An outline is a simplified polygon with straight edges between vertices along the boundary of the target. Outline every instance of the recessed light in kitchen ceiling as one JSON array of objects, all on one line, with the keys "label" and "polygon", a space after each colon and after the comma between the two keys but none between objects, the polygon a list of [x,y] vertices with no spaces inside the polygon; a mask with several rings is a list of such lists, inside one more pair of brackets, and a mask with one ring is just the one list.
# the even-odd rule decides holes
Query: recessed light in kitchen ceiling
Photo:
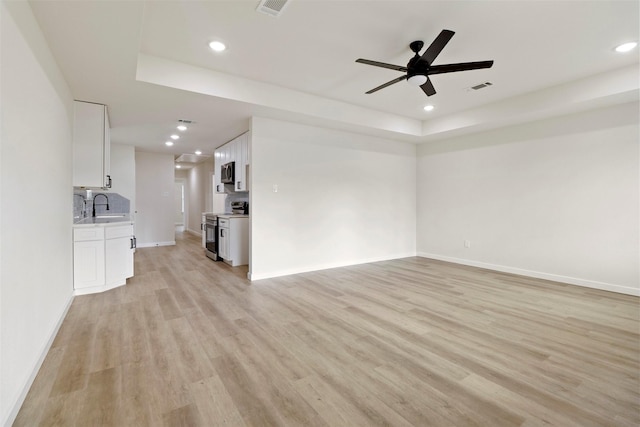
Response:
[{"label": "recessed light in kitchen ceiling", "polygon": [[629,42],[620,45],[615,48],[616,53],[617,52],[624,53],[628,52],[632,50],[637,46],[637,42]]},{"label": "recessed light in kitchen ceiling", "polygon": [[174,134],[170,136],[170,138],[176,140],[180,138],[180,136],[175,134]]},{"label": "recessed light in kitchen ceiling", "polygon": [[428,112],[434,110],[435,107],[432,105],[426,105],[423,109]]},{"label": "recessed light in kitchen ceiling", "polygon": [[225,50],[226,50],[226,45],[223,43],[219,41],[213,41],[209,43],[209,47],[214,51],[217,52],[221,52]]},{"label": "recessed light in kitchen ceiling", "polygon": [[180,131],[185,131],[187,130],[187,126],[183,125],[179,125],[178,127],[177,125],[177,129]]},{"label": "recessed light in kitchen ceiling", "polygon": [[181,167],[182,166],[178,164],[176,165],[175,166],[176,169],[180,169]]},{"label": "recessed light in kitchen ceiling", "polygon": [[200,155],[203,153],[199,150],[196,150],[195,153],[196,155]]},{"label": "recessed light in kitchen ceiling", "polygon": [[167,146],[172,146],[175,144],[171,141],[166,141],[165,144]]}]

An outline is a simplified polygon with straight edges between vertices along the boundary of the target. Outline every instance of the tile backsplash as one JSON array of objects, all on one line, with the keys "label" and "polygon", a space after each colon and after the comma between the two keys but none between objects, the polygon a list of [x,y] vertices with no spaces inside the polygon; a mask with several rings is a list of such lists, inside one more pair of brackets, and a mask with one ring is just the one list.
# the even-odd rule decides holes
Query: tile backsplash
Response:
[{"label": "tile backsplash", "polygon": [[241,192],[237,193],[232,193],[228,194],[225,200],[225,212],[230,212],[232,211],[231,207],[231,203],[235,201],[244,201],[249,202],[249,193],[245,192]]},{"label": "tile backsplash", "polygon": [[[80,189],[74,189],[73,204],[73,215],[74,219],[88,217],[92,216],[94,199],[96,195],[103,194],[107,197],[99,196],[96,205],[96,215],[109,214],[130,214],[130,200],[116,193],[111,193]],[[107,198],[109,203],[109,210],[106,209]]]}]

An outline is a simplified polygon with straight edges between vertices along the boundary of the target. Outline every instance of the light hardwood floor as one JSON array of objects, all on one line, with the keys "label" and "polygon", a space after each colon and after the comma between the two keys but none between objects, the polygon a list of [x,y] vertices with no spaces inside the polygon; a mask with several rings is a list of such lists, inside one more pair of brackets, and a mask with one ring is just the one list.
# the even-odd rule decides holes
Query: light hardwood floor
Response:
[{"label": "light hardwood floor", "polygon": [[136,275],[126,286],[100,294],[76,297],[17,418],[14,426],[217,426],[377,426],[636,426],[640,425],[639,298],[417,258],[411,258],[323,271],[248,283],[245,268],[232,268],[205,258],[197,238],[179,234],[177,246],[139,249],[135,259]]}]

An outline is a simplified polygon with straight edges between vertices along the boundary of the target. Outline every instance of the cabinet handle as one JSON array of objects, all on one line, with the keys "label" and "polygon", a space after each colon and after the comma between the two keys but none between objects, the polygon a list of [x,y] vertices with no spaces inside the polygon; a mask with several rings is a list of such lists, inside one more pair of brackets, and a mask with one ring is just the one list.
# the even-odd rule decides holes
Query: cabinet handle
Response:
[{"label": "cabinet handle", "polygon": [[130,249],[134,249],[137,248],[137,240],[135,236],[132,239],[132,248]]},{"label": "cabinet handle", "polygon": [[105,187],[107,188],[111,188],[112,186],[112,180],[110,176],[111,175],[106,175],[107,179]]},{"label": "cabinet handle", "polygon": [[134,247],[134,242],[133,238],[130,238],[130,249],[133,249]]}]

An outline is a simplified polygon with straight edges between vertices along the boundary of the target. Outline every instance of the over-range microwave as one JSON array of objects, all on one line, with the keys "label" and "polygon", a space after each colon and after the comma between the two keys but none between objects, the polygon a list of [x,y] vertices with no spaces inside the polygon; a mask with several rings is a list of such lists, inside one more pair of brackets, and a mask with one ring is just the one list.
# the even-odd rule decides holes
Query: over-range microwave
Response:
[{"label": "over-range microwave", "polygon": [[235,162],[228,162],[230,163],[223,164],[221,167],[221,183],[226,184],[235,184],[235,178],[234,171],[235,167]]}]

